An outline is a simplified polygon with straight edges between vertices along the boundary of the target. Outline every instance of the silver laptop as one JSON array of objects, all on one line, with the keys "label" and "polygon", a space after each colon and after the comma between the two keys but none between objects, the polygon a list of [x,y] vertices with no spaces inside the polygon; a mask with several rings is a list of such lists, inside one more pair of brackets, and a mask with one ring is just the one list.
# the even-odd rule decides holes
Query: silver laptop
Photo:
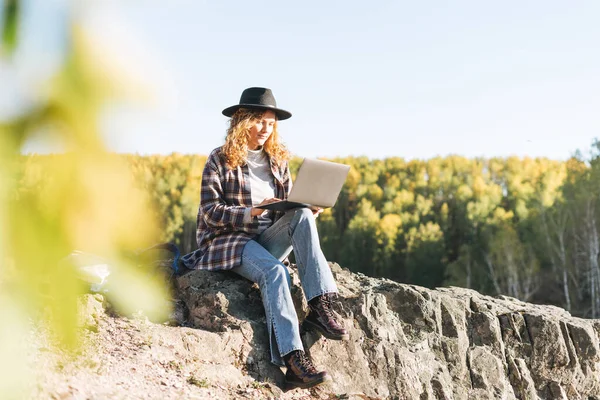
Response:
[{"label": "silver laptop", "polygon": [[350,169],[349,165],[341,164],[327,161],[305,158],[300,167],[297,176],[287,200],[285,200],[255,207],[265,209],[284,211],[294,208],[303,207],[313,207],[328,208],[334,206],[348,174]]}]

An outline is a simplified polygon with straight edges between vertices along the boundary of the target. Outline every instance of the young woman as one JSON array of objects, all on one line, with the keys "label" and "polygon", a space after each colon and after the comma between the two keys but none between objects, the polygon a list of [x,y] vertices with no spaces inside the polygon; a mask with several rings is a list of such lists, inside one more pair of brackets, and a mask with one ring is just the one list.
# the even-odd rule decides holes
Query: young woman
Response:
[{"label": "young woman", "polygon": [[282,262],[293,249],[302,286],[311,311],[304,322],[305,326],[318,329],[325,337],[336,340],[348,340],[348,333],[337,320],[332,308],[332,296],[338,292],[333,276],[320,247],[315,218],[322,210],[299,208],[287,212],[269,211],[256,207],[281,199],[286,199],[292,184],[288,164],[289,154],[279,137],[277,122],[291,117],[291,113],[277,107],[275,99],[270,89],[253,87],[243,91],[239,104],[226,108],[222,114],[231,118],[224,145],[212,151],[208,158],[203,172],[197,234],[199,249],[183,261],[190,268],[212,270],[230,270],[259,284],[266,315],[270,341],[271,361],[275,364],[287,367],[285,378],[288,386],[305,388],[317,385],[330,379],[325,371],[318,371],[305,353],[301,340],[298,321],[290,291],[291,282],[289,274]]}]

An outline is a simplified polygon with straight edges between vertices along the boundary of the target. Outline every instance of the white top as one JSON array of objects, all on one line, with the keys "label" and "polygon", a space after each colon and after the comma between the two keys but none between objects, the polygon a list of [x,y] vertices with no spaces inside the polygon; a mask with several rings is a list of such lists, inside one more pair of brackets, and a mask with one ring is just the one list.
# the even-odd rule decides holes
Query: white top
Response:
[{"label": "white top", "polygon": [[[275,197],[275,183],[268,156],[262,147],[256,150],[248,150],[247,163],[249,173],[248,178],[250,185],[252,205],[256,206],[266,199]],[[269,211],[258,217],[259,225],[259,233],[268,228],[272,223],[271,211]],[[245,211],[244,221],[248,223],[251,221],[250,208]]]}]

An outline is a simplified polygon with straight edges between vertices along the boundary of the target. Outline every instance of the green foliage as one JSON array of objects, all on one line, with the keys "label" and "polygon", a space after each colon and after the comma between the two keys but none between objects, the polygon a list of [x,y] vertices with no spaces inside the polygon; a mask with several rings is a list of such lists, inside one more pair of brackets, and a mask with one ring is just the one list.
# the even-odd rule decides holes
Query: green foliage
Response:
[{"label": "green foliage", "polygon": [[343,236],[343,245],[341,254],[339,259],[341,263],[356,271],[362,271],[369,274],[373,274],[376,270],[375,258],[378,251],[377,234],[380,216],[369,200],[362,199],[358,206],[358,211],[351,220],[346,231]]},{"label": "green foliage", "polygon": [[[600,298],[600,272],[593,260],[594,226],[598,231],[598,189],[600,180],[597,142],[588,160],[570,160],[562,162],[545,159],[517,158],[468,159],[458,156],[406,162],[399,158],[371,161],[363,157],[338,158],[333,160],[351,165],[351,173],[334,208],[318,220],[324,251],[327,257],[353,270],[431,287],[444,284],[467,286],[491,294],[507,294],[526,300],[551,303],[566,307],[581,315],[600,315],[600,302],[590,300]],[[569,224],[545,224],[559,230],[542,234],[542,215],[550,216],[557,213],[568,216]],[[586,238],[587,258],[578,250]],[[578,298],[589,305],[574,304]]]},{"label": "green foliage", "polygon": [[202,171],[207,157],[175,154],[165,156],[154,155],[146,157],[132,156],[126,156],[135,179],[139,186],[147,193],[151,208],[160,224],[161,228],[160,240],[173,242],[182,248],[184,252],[191,251],[195,246],[196,219],[198,207]]},{"label": "green foliage", "polygon": [[[131,258],[133,251],[157,242],[155,225],[142,192],[134,187],[128,168],[120,158],[106,152],[98,130],[98,115],[111,96],[119,93],[118,77],[104,69],[110,59],[103,55],[100,61],[89,44],[89,39],[73,20],[65,26],[68,54],[56,75],[41,88],[40,103],[13,120],[0,121],[0,239],[0,313],[3,319],[0,329],[0,392],[4,398],[27,398],[25,392],[35,374],[29,369],[27,353],[31,350],[28,340],[34,322],[47,326],[67,351],[77,347],[77,298],[85,289],[78,266],[67,256],[75,250],[98,254],[110,262],[110,298],[116,309],[127,314],[144,310],[149,317],[165,318],[169,311],[165,281],[152,277]],[[18,1],[5,0],[3,9],[2,44],[9,52],[18,44],[16,34],[20,18]],[[43,136],[64,145],[66,152],[59,156],[20,156],[25,141],[34,135]]]},{"label": "green foliage", "polygon": [[21,2],[17,0],[4,0],[2,14],[0,14],[2,21],[0,21],[0,26],[2,37],[2,46],[0,46],[6,54],[11,54],[16,47],[17,43],[21,8]]},{"label": "green foliage", "polygon": [[[556,304],[581,315],[600,315],[600,268],[593,262],[595,230],[600,233],[600,161],[597,142],[588,159],[573,159],[563,162],[541,159],[518,158],[468,159],[456,156],[406,162],[399,158],[371,161],[363,157],[333,159],[352,166],[335,208],[325,210],[317,220],[323,250],[327,258],[358,272],[426,286],[455,285],[468,287],[490,294],[505,294],[526,300]],[[195,230],[201,175],[206,156],[172,154],[164,156],[124,156],[138,187],[145,192],[148,203],[160,224],[161,241],[174,241],[186,252],[195,249]],[[24,191],[44,176],[43,159],[31,155],[23,160],[29,173],[21,176],[19,184]],[[300,160],[295,158],[291,164],[292,174],[296,173]]]},{"label": "green foliage", "polygon": [[406,257],[405,261],[406,265],[408,281],[413,282],[416,284],[431,287],[439,286],[443,283],[444,269],[443,261],[444,253],[443,233],[439,225],[431,222],[428,222],[412,228],[407,233],[406,237],[407,242]]},{"label": "green foliage", "polygon": [[[506,294],[526,300],[556,304],[581,315],[600,315],[600,269],[593,261],[594,227],[599,232],[600,164],[596,142],[588,160],[574,159],[562,162],[545,159],[516,158],[468,159],[459,156],[439,157],[427,161],[415,160],[407,162],[399,158],[372,160],[362,157],[337,158],[332,160],[350,165],[351,169],[335,207],[327,210],[317,219],[323,249],[328,259],[336,261],[352,270],[430,287],[445,285],[465,286],[490,294]],[[172,154],[168,156],[127,156],[136,180],[155,207],[162,229],[162,240],[175,241],[189,251],[195,248],[195,221],[199,196],[200,176],[205,157]],[[291,164],[292,175],[296,173],[301,159],[295,158]]]}]

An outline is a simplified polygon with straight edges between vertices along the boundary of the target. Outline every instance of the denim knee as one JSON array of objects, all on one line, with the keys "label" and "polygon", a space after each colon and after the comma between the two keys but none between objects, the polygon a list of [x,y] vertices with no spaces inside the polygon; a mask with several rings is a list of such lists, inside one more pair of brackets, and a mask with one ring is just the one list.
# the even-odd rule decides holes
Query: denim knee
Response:
[{"label": "denim knee", "polygon": [[311,209],[307,208],[300,208],[295,211],[295,216],[300,220],[308,218],[313,218],[313,213]]},{"label": "denim knee", "polygon": [[287,269],[282,263],[277,263],[270,268],[262,275],[260,284],[261,286],[280,281],[283,283],[287,283],[287,287],[291,287],[291,278]]},{"label": "denim knee", "polygon": [[300,208],[295,210],[294,218],[292,220],[289,227],[290,231],[290,237],[294,233],[297,226],[304,222],[306,222],[309,224],[314,221],[312,210],[308,208]]}]

